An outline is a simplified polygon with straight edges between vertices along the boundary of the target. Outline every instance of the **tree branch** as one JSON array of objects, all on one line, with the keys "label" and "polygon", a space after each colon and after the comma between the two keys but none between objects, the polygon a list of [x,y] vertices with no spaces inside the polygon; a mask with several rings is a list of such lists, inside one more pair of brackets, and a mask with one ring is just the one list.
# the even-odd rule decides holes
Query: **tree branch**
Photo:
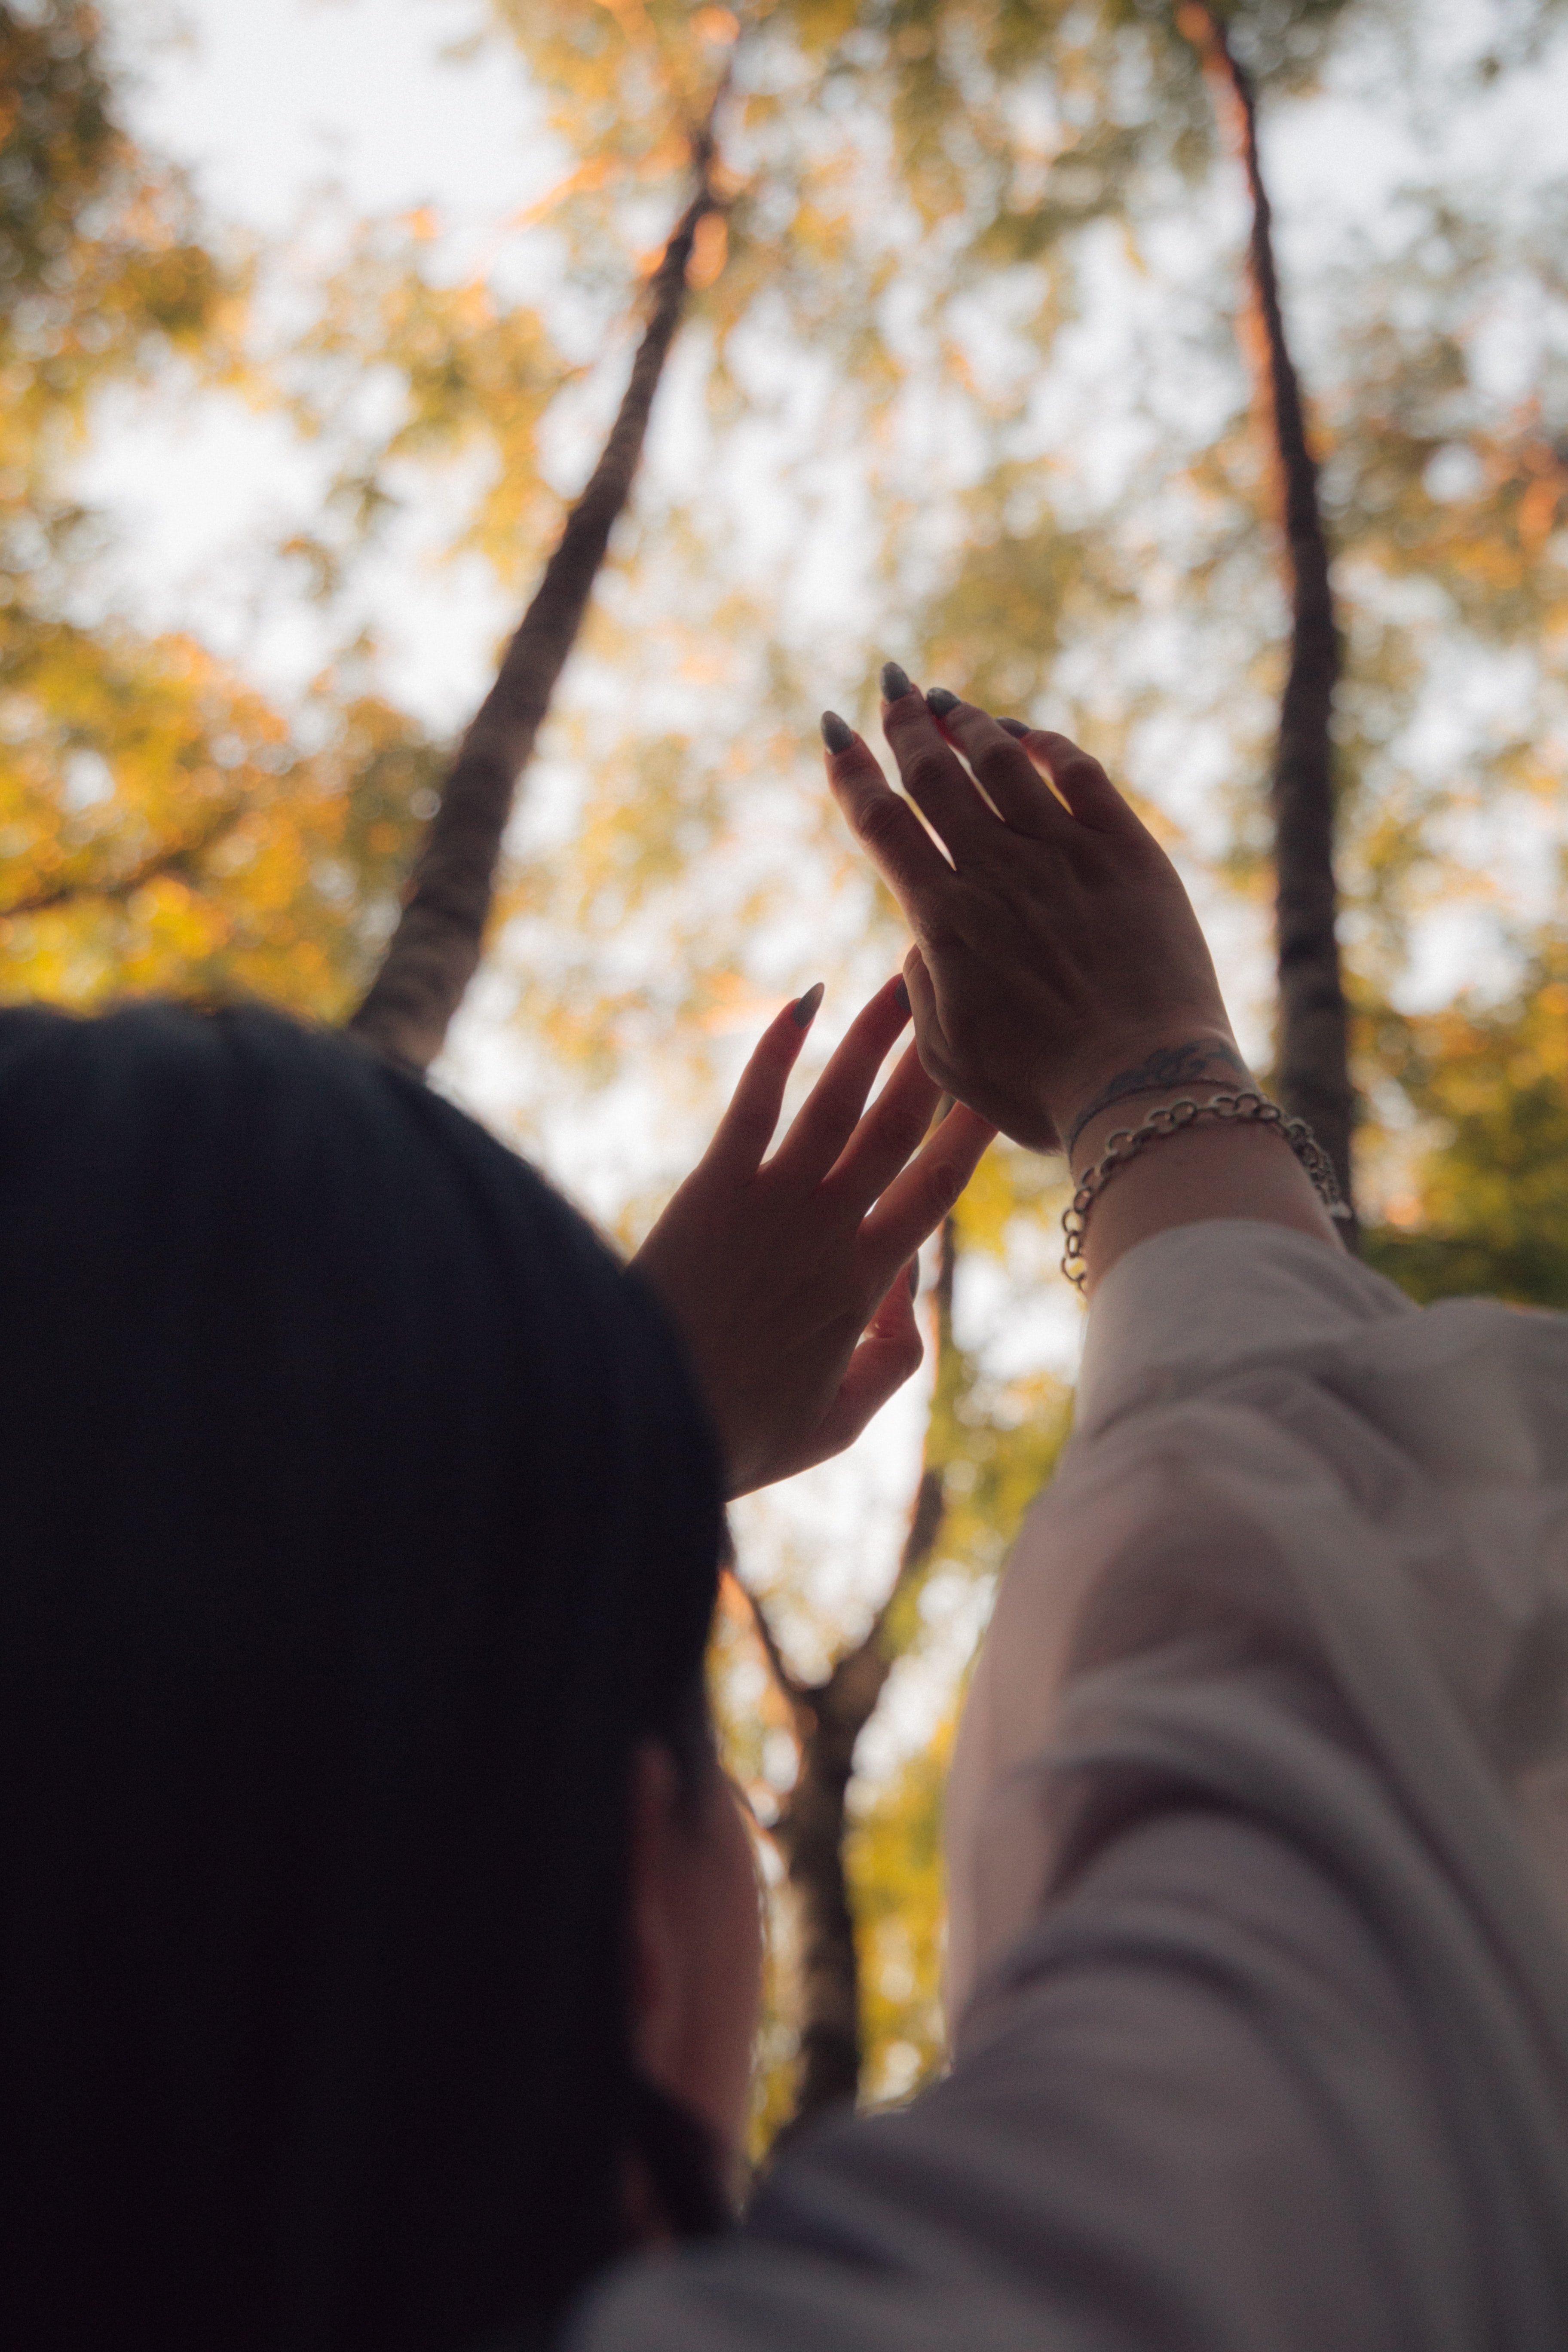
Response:
[{"label": "tree branch", "polygon": [[767,1615],[759,1599],[731,1566],[725,1571],[744,1601],[755,1633],[775,1682],[793,1711],[807,1700],[805,1686],[796,1678],[785,1661]]},{"label": "tree branch", "polygon": [[378,973],[349,1025],[406,1065],[425,1070],[435,1058],[479,960],[503,835],[517,783],[530,760],[557,681],[576,638],[614,528],[626,504],[643,448],[653,401],[684,308],[688,266],[700,222],[722,205],[712,186],[714,115],[728,75],[692,147],[697,190],[672,234],[648,287],[648,319],[615,422],[589,481],[571,509],[536,593],[503,656],[497,679],[462,740],[411,877],[401,916]]},{"label": "tree branch", "polygon": [[123,900],[144,885],[164,874],[180,872],[235,823],[240,812],[233,803],[216,812],[205,825],[181,843],[162,846],[117,877],[67,877],[45,888],[33,891],[0,908],[0,922],[48,911],[82,899]]},{"label": "tree branch", "polygon": [[938,1467],[922,1467],[896,1577],[863,1638],[837,1660],[825,1685],[805,1694],[825,1717],[830,1718],[853,1745],[876,1708],[895,1659],[886,1639],[889,1618],[900,1601],[921,1577],[931,1557],[946,1511],[945,1472]]}]

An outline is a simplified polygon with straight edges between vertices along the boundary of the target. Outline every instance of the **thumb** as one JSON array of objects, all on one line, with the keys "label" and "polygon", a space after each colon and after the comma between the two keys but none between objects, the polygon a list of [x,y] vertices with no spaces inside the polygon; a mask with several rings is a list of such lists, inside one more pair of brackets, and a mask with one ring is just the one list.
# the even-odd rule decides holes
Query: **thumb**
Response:
[{"label": "thumb", "polygon": [[921,948],[913,944],[903,960],[902,973],[910,1005],[917,1039],[933,1032],[941,1033],[934,987]]},{"label": "thumb", "polygon": [[946,1092],[952,1093],[951,1057],[941,1016],[935,985],[919,945],[911,946],[902,964],[903,983],[909,996],[916,1048],[926,1076]]}]

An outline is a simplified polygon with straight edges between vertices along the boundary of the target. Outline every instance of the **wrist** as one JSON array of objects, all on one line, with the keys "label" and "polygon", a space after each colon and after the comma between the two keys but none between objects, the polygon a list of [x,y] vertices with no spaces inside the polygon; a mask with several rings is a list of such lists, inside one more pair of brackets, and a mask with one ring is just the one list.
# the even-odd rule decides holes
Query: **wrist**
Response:
[{"label": "wrist", "polygon": [[1123,1034],[1074,1074],[1069,1083],[1057,1091],[1053,1109],[1058,1132],[1071,1166],[1077,1169],[1090,1153],[1103,1148],[1103,1138],[1131,1121],[1135,1125],[1159,1099],[1171,1100],[1185,1096],[1203,1101],[1215,1094],[1256,1087],[1257,1083],[1242,1057],[1228,1027],[1222,1023],[1166,1025],[1156,1033]]}]

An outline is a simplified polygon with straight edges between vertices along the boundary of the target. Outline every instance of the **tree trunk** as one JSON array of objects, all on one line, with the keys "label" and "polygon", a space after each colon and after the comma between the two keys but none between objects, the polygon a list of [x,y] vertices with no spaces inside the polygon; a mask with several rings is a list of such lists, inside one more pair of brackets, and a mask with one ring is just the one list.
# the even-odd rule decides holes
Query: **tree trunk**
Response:
[{"label": "tree trunk", "polygon": [[435,1059],[480,956],[500,848],[517,782],[529,761],[558,678],[574,645],[615,524],[626,507],[643,447],[652,404],[684,306],[687,270],[699,222],[719,205],[710,184],[711,139],[706,131],[697,148],[699,190],[673,233],[649,286],[649,316],[614,425],[588,483],[570,511],[537,591],[503,656],[497,679],[462,740],[412,874],[399,921],[377,975],[348,1025],[399,1060],[422,1071]]},{"label": "tree trunk", "polygon": [[[772,1833],[784,1863],[795,1919],[797,1956],[799,2058],[793,2113],[781,2139],[832,2107],[853,2104],[858,2093],[862,2063],[858,1952],[844,1858],[847,1796],[857,1743],[876,1707],[895,1658],[888,1638],[890,1612],[930,1564],[945,1509],[944,1472],[930,1461],[928,1445],[894,1583],[863,1639],[838,1659],[824,1683],[805,1685],[790,1672],[757,1600],[747,1596],[772,1670],[789,1707],[800,1755],[796,1780]],[[950,1336],[955,1250],[952,1219],[943,1225],[936,1300],[939,1361]]]},{"label": "tree trunk", "polygon": [[[1249,76],[1233,54],[1223,23],[1202,0],[1186,0],[1177,11],[1179,27],[1198,49],[1245,165],[1252,210],[1247,268],[1251,301],[1246,337],[1275,468],[1292,618],[1289,669],[1282,701],[1271,793],[1275,832],[1279,1011],[1276,1087],[1285,1109],[1308,1120],[1332,1162],[1345,1201],[1351,1204],[1354,1098],[1349,1064],[1348,1020],[1336,930],[1335,813],[1331,719],[1339,667],[1339,641],[1317,467],[1308,439],[1300,385],[1286,334],[1273,248],[1271,210],[1258,159],[1256,98]],[[1353,1223],[1341,1229],[1353,1241]]]}]

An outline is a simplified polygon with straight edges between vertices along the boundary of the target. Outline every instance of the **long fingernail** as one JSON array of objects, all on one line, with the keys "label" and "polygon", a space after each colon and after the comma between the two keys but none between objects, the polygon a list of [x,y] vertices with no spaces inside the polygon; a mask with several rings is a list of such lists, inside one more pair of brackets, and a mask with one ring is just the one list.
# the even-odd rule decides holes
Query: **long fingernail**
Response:
[{"label": "long fingernail", "polygon": [[837,754],[847,750],[854,741],[854,731],[837,713],[829,710],[822,713],[820,723],[823,739],[829,752]]},{"label": "long fingernail", "polygon": [[903,1013],[909,1013],[911,1009],[910,995],[906,982],[900,976],[895,991],[895,1003]]},{"label": "long fingernail", "polygon": [[918,1258],[911,1262],[910,1272],[910,1288],[911,1298],[918,1297],[921,1279],[921,1269]]},{"label": "long fingernail", "polygon": [[897,663],[889,661],[883,665],[880,680],[883,698],[889,702],[907,697],[911,691],[911,682],[904,669]]},{"label": "long fingernail", "polygon": [[944,717],[959,706],[961,698],[948,689],[938,687],[928,689],[924,698],[928,707],[937,717]]},{"label": "long fingernail", "polygon": [[815,1018],[824,998],[825,983],[817,982],[791,1007],[794,1023],[802,1030],[808,1028]]},{"label": "long fingernail", "polygon": [[999,718],[997,722],[1005,731],[1018,739],[1026,738],[1033,730],[1026,723],[1011,717]]}]

